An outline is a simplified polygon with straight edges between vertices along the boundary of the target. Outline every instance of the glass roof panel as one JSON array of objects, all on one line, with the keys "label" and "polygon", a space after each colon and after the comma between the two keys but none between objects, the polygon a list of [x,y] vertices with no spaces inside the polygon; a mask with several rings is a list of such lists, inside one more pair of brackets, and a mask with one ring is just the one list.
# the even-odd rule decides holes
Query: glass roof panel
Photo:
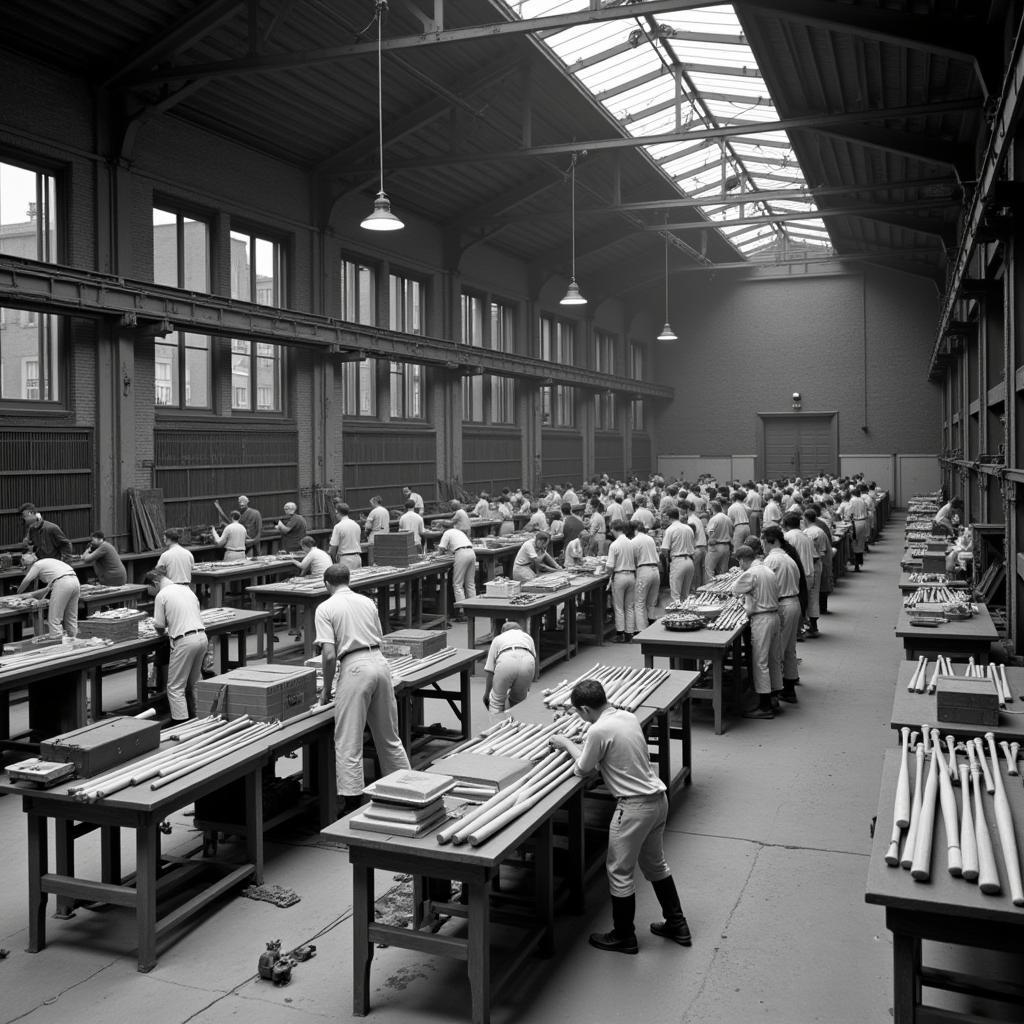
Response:
[{"label": "glass roof panel", "polygon": [[[682,130],[678,142],[643,147],[683,196],[709,200],[700,210],[742,254],[749,256],[770,246],[779,251],[788,236],[799,245],[806,245],[809,232],[828,235],[821,219],[728,227],[728,220],[816,210],[813,198],[774,200],[769,197],[741,205],[743,192],[807,188],[787,134],[780,132],[758,132],[759,125],[780,120],[731,4],[713,7],[574,26],[542,34],[543,42],[585,88],[589,90],[631,136],[640,137]],[[590,0],[506,0],[504,6],[513,17],[528,19],[588,10]],[[750,125],[750,133],[740,137],[687,140],[684,129]],[[721,201],[723,184],[730,200],[724,205]],[[682,90],[682,102],[677,103],[677,81]]]}]

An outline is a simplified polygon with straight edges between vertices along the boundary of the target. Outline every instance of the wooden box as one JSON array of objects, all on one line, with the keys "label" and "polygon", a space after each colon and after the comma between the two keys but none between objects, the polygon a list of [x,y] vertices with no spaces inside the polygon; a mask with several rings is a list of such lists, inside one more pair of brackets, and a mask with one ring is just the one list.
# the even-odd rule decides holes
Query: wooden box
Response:
[{"label": "wooden box", "polygon": [[415,544],[415,534],[410,531],[399,531],[377,534],[373,538],[373,556],[375,564],[405,567],[419,560],[420,556]]},{"label": "wooden box", "polygon": [[139,635],[138,628],[139,624],[148,617],[146,613],[140,611],[130,610],[131,614],[108,616],[103,613],[99,613],[79,622],[79,637],[83,638],[98,637],[116,642],[137,639]]},{"label": "wooden box", "polygon": [[408,629],[394,631],[385,635],[382,640],[381,650],[385,657],[398,657],[411,656],[418,659],[447,648],[447,631]]},{"label": "wooden box", "polygon": [[226,689],[216,712],[230,720],[246,715],[257,722],[284,721],[301,714],[316,703],[316,670],[304,666],[264,665],[236,669],[211,679],[198,681],[195,685],[196,717],[208,716],[222,688]]},{"label": "wooden box", "polygon": [[507,578],[502,578],[486,582],[485,587],[485,596],[507,599],[519,596],[522,589],[522,585],[520,581]]},{"label": "wooden box", "polygon": [[940,553],[927,550],[921,557],[922,567],[922,571],[927,572],[944,573],[946,568],[946,558],[945,549]]},{"label": "wooden box", "polygon": [[53,737],[40,743],[40,756],[45,760],[75,764],[79,778],[91,777],[156,749],[160,742],[160,724],[155,721],[124,717],[112,717]]},{"label": "wooden box", "polygon": [[936,681],[936,714],[939,722],[960,723],[993,727],[999,725],[999,706],[994,684],[991,679],[940,675]]}]

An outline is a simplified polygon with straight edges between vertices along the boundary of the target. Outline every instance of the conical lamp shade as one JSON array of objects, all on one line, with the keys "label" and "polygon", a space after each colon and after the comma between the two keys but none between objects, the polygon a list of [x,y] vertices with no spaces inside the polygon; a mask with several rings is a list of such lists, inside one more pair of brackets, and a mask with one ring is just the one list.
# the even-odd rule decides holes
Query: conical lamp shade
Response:
[{"label": "conical lamp shade", "polygon": [[679,340],[668,321],[667,320],[656,340],[666,342],[673,342]]},{"label": "conical lamp shade", "polygon": [[583,305],[587,304],[587,300],[581,293],[574,277],[570,282],[565,295],[560,301],[560,305]]},{"label": "conical lamp shade", "polygon": [[373,212],[361,222],[360,226],[365,229],[379,231],[392,231],[404,228],[404,223],[392,213],[389,199],[382,190],[375,199]]}]

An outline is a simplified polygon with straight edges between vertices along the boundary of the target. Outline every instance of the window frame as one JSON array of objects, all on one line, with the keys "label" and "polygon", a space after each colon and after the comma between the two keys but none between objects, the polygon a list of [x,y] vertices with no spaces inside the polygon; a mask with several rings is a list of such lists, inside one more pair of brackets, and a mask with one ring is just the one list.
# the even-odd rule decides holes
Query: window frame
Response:
[{"label": "window frame", "polygon": [[[516,347],[516,327],[518,308],[515,304],[492,298],[488,310],[490,348],[495,351],[513,353]],[[489,390],[490,408],[490,422],[495,425],[514,425],[516,421],[516,379],[491,373]],[[500,332],[495,331],[495,310],[502,310],[507,316],[507,321]],[[503,410],[507,406],[507,419]]]},{"label": "window frame", "polygon": [[[612,333],[599,329],[594,329],[594,349],[595,371],[611,375],[615,373],[618,337]],[[595,431],[614,431],[616,427],[616,396],[611,390],[594,394]]]},{"label": "window frame", "polygon": [[[428,319],[428,284],[424,279],[388,269],[388,329],[414,335],[425,335]],[[388,367],[388,399],[389,419],[422,423],[427,419],[426,400],[426,375],[424,365],[411,361],[390,360]],[[411,310],[407,291],[411,285],[420,293],[413,301]],[[402,282],[400,305],[396,307],[397,295],[394,282]],[[410,329],[410,319],[416,321]]]},{"label": "window frame", "polygon": [[[339,265],[339,308],[342,319],[365,326],[375,326],[378,318],[378,290],[379,268],[371,262],[341,254]],[[377,360],[371,356],[355,362],[343,363],[342,376],[342,400],[343,416],[365,419],[378,418],[377,380]],[[362,300],[363,294],[360,277],[362,271],[366,271],[370,276],[367,303],[364,311]],[[349,269],[353,274],[351,290],[348,280]],[[349,308],[354,301],[356,309]]]},{"label": "window frame", "polygon": [[[539,341],[541,359],[548,362],[557,362],[561,365],[575,366],[575,322],[545,313],[540,315]],[[542,392],[542,426],[560,429],[576,429],[576,389],[573,385],[543,385]]]}]

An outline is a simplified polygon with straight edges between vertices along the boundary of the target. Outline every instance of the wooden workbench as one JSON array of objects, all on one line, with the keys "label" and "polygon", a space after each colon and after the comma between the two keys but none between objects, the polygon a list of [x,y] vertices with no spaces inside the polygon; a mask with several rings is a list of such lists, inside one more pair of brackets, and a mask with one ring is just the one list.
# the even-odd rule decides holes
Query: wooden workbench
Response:
[{"label": "wooden workbench", "polygon": [[955,661],[966,661],[972,656],[978,664],[988,664],[990,645],[1000,638],[985,604],[976,604],[977,612],[970,619],[949,621],[934,627],[915,626],[910,621],[911,612],[904,608],[900,609],[896,626],[896,636],[902,640],[906,659],[915,661],[923,655],[933,659],[939,654],[946,655]]}]

